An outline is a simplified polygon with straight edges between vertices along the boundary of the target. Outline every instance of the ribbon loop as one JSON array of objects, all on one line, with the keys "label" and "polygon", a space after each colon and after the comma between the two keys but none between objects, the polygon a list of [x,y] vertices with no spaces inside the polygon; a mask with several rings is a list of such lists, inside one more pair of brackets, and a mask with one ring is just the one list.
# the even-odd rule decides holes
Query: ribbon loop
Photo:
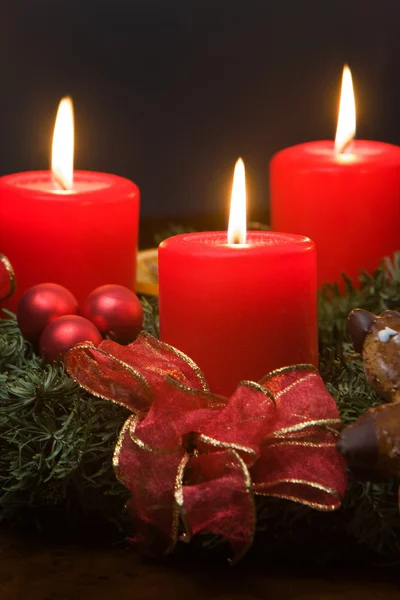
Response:
[{"label": "ribbon loop", "polygon": [[131,493],[129,507],[133,516],[141,523],[144,538],[136,537],[135,542],[145,541],[157,540],[156,549],[163,551],[172,549],[178,537],[179,521],[185,526],[187,536],[202,532],[210,532],[224,536],[229,540],[236,560],[251,545],[255,528],[254,494],[285,498],[321,511],[330,511],[339,508],[346,485],[343,460],[336,449],[336,439],[340,421],[338,410],[316,369],[310,365],[299,365],[274,371],[259,382],[241,382],[230,399],[212,395],[200,370],[188,357],[143,332],[133,344],[123,347],[111,341],[102,342],[97,349],[87,345],[75,347],[66,357],[67,370],[82,386],[96,394],[130,408],[134,413],[126,422],[121,432],[114,456],[114,466],[118,477]]}]

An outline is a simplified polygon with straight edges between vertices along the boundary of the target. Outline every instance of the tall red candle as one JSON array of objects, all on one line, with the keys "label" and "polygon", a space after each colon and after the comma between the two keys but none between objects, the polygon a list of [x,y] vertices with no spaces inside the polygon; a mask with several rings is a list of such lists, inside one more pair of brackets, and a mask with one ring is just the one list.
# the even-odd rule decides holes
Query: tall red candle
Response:
[{"label": "tall red candle", "polygon": [[228,245],[225,232],[182,234],[165,240],[159,247],[159,284],[160,338],[184,352],[194,360],[204,372],[213,393],[230,394],[241,379],[258,380],[274,368],[301,363],[318,364],[316,304],[316,268],[315,247],[312,241],[302,236],[265,232],[249,232],[246,245]]},{"label": "tall red candle", "polygon": [[333,142],[323,141],[299,145],[282,151],[275,155],[271,163],[271,218],[273,230],[283,230],[311,237],[316,244],[318,268],[318,284],[339,281],[343,272],[355,281],[363,268],[372,273],[384,256],[390,256],[400,248],[400,148],[379,142],[365,141],[354,142],[351,155],[340,156],[335,153]]},{"label": "tall red candle", "polygon": [[[245,243],[227,243],[227,232],[180,234],[162,242],[159,248],[159,282],[160,338],[192,358],[203,371],[213,392],[229,395],[241,380],[257,380],[273,369],[287,365],[318,362],[316,304],[316,268],[315,245],[308,238],[296,235],[266,232],[249,232]],[[232,228],[232,239],[236,239],[237,231]]]},{"label": "tall red candle", "polygon": [[0,178],[0,248],[8,257],[15,271],[17,284],[16,292],[6,305],[14,310],[21,295],[32,285],[48,282],[58,283],[68,288],[80,302],[95,288],[102,284],[115,283],[134,289],[135,278],[139,207],[139,188],[129,180],[111,174],[80,171],[75,171],[72,177],[72,161],[69,174],[70,182],[65,184],[63,172],[53,157],[53,172],[47,171],[19,173]]},{"label": "tall red candle", "polygon": [[[309,236],[317,244],[318,284],[339,281],[342,273],[346,273],[355,283],[362,268],[372,273],[384,256],[390,256],[400,248],[400,148],[392,145],[370,141],[352,141],[355,129],[355,115],[354,122],[347,133],[338,127],[337,142],[322,141],[303,144],[283,150],[273,157],[270,168],[271,204],[271,214],[272,228]],[[338,142],[338,136],[344,139]]]}]

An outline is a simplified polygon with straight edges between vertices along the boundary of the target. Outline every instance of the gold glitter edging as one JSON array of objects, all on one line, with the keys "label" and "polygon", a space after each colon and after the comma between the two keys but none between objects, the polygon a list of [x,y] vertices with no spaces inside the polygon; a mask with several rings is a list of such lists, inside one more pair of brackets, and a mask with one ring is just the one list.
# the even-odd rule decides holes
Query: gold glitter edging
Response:
[{"label": "gold glitter edging", "polygon": [[257,495],[269,497],[273,497],[286,500],[292,501],[309,507],[315,510],[319,510],[321,512],[331,512],[338,509],[341,504],[340,500],[338,503],[326,505],[315,502],[300,499],[294,496],[286,495],[282,494],[272,493],[268,494],[268,493],[262,494],[264,493],[255,492]]},{"label": "gold glitter edging", "polygon": [[282,438],[270,444],[268,444],[268,448],[279,447],[288,445],[289,446],[294,446],[311,447],[315,448],[332,447],[336,447],[336,442],[306,442],[298,440],[288,439]]},{"label": "gold glitter edging", "polygon": [[[189,459],[189,456],[185,453],[179,465],[175,481],[174,501],[172,522],[171,531],[171,542],[165,551],[164,554],[172,552],[177,542],[178,536],[179,526],[180,508],[183,504],[183,498],[182,487],[184,470]],[[134,432],[140,419],[139,415],[131,415],[125,422],[120,432],[118,440],[114,450],[112,462],[114,471],[119,482],[125,486],[125,482],[120,469],[119,463],[120,455],[126,434],[129,432],[129,438],[136,444]],[[178,503],[179,494],[177,490],[180,485],[182,504]],[[142,449],[147,449],[141,447],[138,443],[137,445]]]},{"label": "gold glitter edging", "polygon": [[154,454],[162,455],[166,455],[171,454],[177,450],[182,447],[182,438],[179,438],[178,444],[172,448],[164,450],[162,449],[154,448],[142,441],[135,433],[136,428],[140,420],[140,416],[136,414],[137,415],[133,415],[134,418],[130,420],[129,435],[131,441],[135,444],[142,450],[144,450]]},{"label": "gold glitter edging", "polygon": [[206,380],[205,376],[197,364],[189,357],[185,354],[174,347],[166,343],[159,340],[147,332],[142,330],[140,336],[156,346],[156,347],[169,349],[170,351],[181,359],[192,369],[199,380],[201,384],[204,391],[209,391],[209,387]]},{"label": "gold glitter edging", "polygon": [[250,454],[257,457],[257,452],[251,448],[247,447],[234,443],[226,442],[222,442],[216,439],[211,437],[204,434],[198,434],[197,438],[206,443],[208,443],[215,447],[227,449],[242,451],[246,453]]},{"label": "gold glitter edging", "polygon": [[112,462],[115,474],[118,480],[125,486],[125,483],[120,470],[119,464],[119,460],[120,454],[126,433],[131,427],[135,428],[139,419],[138,415],[131,415],[125,422],[121,430],[115,447],[113,455]]},{"label": "gold glitter edging", "polygon": [[[311,508],[325,512],[330,512],[337,509],[340,505],[343,497],[335,490],[318,483],[304,480],[294,479],[283,479],[265,484],[254,484],[254,492],[256,495],[281,498],[282,499],[287,499],[311,507]],[[260,486],[266,488],[275,486],[283,483],[292,483],[298,485],[302,485],[313,488],[326,493],[337,498],[338,502],[329,505],[305,500],[299,497],[283,494],[263,492],[264,491],[257,491]]]},{"label": "gold glitter edging", "polygon": [[[137,445],[140,449],[145,450],[151,453],[161,455],[166,455],[171,454],[175,452],[182,447],[182,438],[179,438],[179,441],[177,445],[169,449],[161,449],[155,448],[142,441],[139,437],[134,434],[134,430],[130,429],[129,433],[131,441]],[[135,423],[135,429],[137,424]]]},{"label": "gold glitter edging", "polygon": [[262,386],[268,379],[275,377],[274,376],[286,373],[298,371],[311,370],[319,373],[318,369],[314,365],[305,363],[302,363],[297,365],[287,366],[276,369],[270,372],[262,378],[259,382]]},{"label": "gold glitter edging", "polygon": [[252,381],[248,380],[244,380],[239,383],[238,387],[242,386],[250,388],[260,392],[270,400],[272,401],[275,407],[276,407],[276,399],[274,394],[268,389],[264,387],[259,383]]},{"label": "gold glitter edging", "polygon": [[175,387],[181,390],[191,394],[206,398],[210,400],[209,404],[211,409],[220,409],[225,408],[227,404],[227,400],[225,397],[214,394],[209,391],[201,390],[186,385],[177,380],[176,378],[170,375],[166,375],[166,381]]},{"label": "gold glitter edging", "polygon": [[[65,358],[82,349],[85,350],[94,350],[107,357],[120,365],[137,381],[143,384],[148,394],[148,398],[149,402],[152,395],[152,390],[146,378],[138,371],[126,363],[90,343],[90,344],[79,345],[72,348],[66,353]],[[92,390],[89,386],[80,382],[67,366],[67,370],[72,379],[81,387],[97,397],[106,400],[135,412],[135,409],[126,403],[117,400],[101,394]],[[88,358],[97,365],[97,362],[91,357]]]},{"label": "gold glitter edging", "polygon": [[285,394],[290,391],[294,388],[303,383],[316,376],[318,374],[314,372],[311,373],[309,373],[300,379],[297,380],[293,382],[289,385],[275,394],[275,398],[278,399]]},{"label": "gold glitter edging", "polygon": [[186,512],[184,508],[183,483],[184,472],[190,458],[188,454],[185,453],[181,460],[180,464],[179,464],[175,481],[174,492],[174,499],[175,501],[173,515],[172,536],[172,542],[170,552],[174,548],[177,542],[178,538],[179,525],[180,517],[185,530],[184,536],[186,541],[190,540],[192,536],[192,532],[186,516]]},{"label": "gold glitter edging", "polygon": [[4,297],[0,298],[1,301],[4,301],[11,297],[14,293],[16,288],[16,277],[15,272],[9,260],[5,255],[1,254],[0,255],[0,260],[3,264],[10,278],[10,289],[9,291]]},{"label": "gold glitter edging", "polygon": [[237,563],[244,554],[248,551],[251,546],[253,542],[255,533],[256,517],[256,511],[255,507],[253,486],[249,471],[245,463],[239,454],[235,450],[231,449],[227,452],[233,456],[239,464],[242,471],[244,477],[245,491],[250,499],[251,507],[252,529],[250,538],[244,547],[238,555],[233,559],[229,561],[232,565],[233,564]]},{"label": "gold glitter edging", "polygon": [[341,419],[320,419],[322,420],[317,420],[300,423],[296,425],[278,430],[273,432],[263,439],[265,440],[273,438],[278,438],[289,433],[301,431],[310,427],[319,426],[321,427],[336,424],[341,426]]}]

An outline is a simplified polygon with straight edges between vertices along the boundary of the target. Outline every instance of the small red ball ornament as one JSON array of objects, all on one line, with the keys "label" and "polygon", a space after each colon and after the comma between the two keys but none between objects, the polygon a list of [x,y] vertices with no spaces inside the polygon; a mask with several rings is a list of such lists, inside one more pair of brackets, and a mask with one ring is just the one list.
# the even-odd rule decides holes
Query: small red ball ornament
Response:
[{"label": "small red ball ornament", "polygon": [[83,317],[75,315],[68,315],[57,318],[45,328],[40,339],[39,348],[41,356],[45,358],[47,362],[51,362],[65,355],[67,351],[79,343],[87,341],[93,343],[96,347],[102,341],[102,337],[95,325]]},{"label": "small red ball ornament", "polygon": [[73,294],[67,289],[60,285],[52,283],[43,283],[29,288],[20,299],[17,309],[17,319],[20,330],[26,339],[35,343],[39,341],[40,337],[46,326],[59,317],[66,315],[76,315],[79,311],[79,306],[77,301]]},{"label": "small red ball ornament", "polygon": [[87,297],[83,304],[81,314],[86,318],[93,322],[103,335],[105,337],[122,344],[127,344],[131,342],[135,339],[142,327],[143,321],[143,309],[139,299],[134,292],[123,286],[110,284],[98,287]]}]

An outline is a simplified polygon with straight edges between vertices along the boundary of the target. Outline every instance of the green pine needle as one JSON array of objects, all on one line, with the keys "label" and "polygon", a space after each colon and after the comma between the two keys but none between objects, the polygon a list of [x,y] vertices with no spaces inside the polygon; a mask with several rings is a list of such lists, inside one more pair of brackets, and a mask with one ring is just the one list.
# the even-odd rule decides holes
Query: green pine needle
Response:
[{"label": "green pine needle", "polygon": [[[23,515],[38,520],[50,507],[77,524],[88,516],[122,523],[124,505],[128,497],[127,490],[116,480],[112,466],[113,450],[121,427],[128,414],[125,409],[95,397],[80,388],[66,373],[62,364],[45,365],[21,335],[14,317],[9,313],[0,322],[0,516],[15,522]],[[280,546],[289,555],[300,538],[320,536],[321,541],[332,538],[337,541],[329,544],[329,560],[340,560],[344,547],[349,540],[386,558],[398,557],[400,549],[400,521],[397,497],[398,481],[376,484],[351,481],[342,509],[331,515],[317,513],[297,504],[273,499],[258,499],[259,536],[268,535],[273,548]],[[391,261],[387,259],[373,275],[362,273],[358,290],[345,278],[345,294],[341,295],[336,286],[326,285],[319,296],[319,326],[321,357],[320,369],[328,389],[337,402],[344,424],[351,423],[370,407],[382,402],[366,382],[360,356],[353,351],[347,334],[347,314],[353,307],[365,308],[377,314],[387,309],[400,309],[400,252]],[[155,300],[142,298],[145,318],[144,329],[158,337],[158,306]],[[203,544],[212,547],[216,538],[204,536]]]}]

